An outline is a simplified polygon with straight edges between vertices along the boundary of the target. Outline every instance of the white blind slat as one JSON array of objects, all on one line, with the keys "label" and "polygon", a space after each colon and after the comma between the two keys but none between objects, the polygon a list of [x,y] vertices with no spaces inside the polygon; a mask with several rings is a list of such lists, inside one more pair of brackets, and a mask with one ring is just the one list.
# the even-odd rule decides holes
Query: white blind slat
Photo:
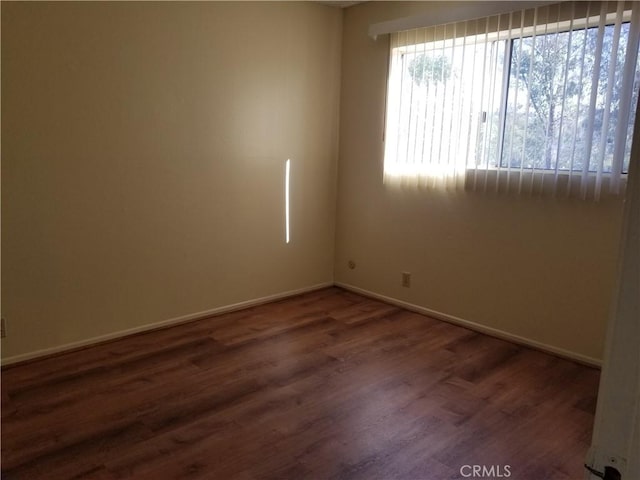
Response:
[{"label": "white blind slat", "polygon": [[[576,112],[574,120],[574,124],[571,153],[569,168],[569,177],[567,187],[567,196],[571,195],[572,188],[573,184],[574,168],[576,156],[578,131],[578,122],[581,117],[582,97],[584,86],[585,62],[587,43],[589,23],[585,21],[583,40],[581,52],[580,69],[578,84],[578,91],[576,103]],[[589,18],[590,8],[590,3],[587,4],[587,18]],[[573,10],[575,13],[575,8]]]},{"label": "white blind slat", "polygon": [[585,151],[586,152],[583,163],[581,185],[581,195],[584,200],[587,195],[587,191],[588,179],[592,153],[593,135],[598,95],[598,88],[600,77],[600,69],[604,37],[604,29],[606,21],[606,3],[602,2],[597,34],[594,64],[592,69],[591,90],[588,118],[587,135]]},{"label": "white blind slat", "polygon": [[[568,44],[566,56],[566,61],[564,67],[564,74],[563,89],[561,110],[562,114],[559,127],[558,139],[559,139],[556,152],[556,159],[554,173],[553,196],[557,194],[558,185],[559,159],[561,155],[561,150],[563,138],[564,115],[566,104],[566,96],[569,77],[570,63],[572,53],[573,35],[573,28],[575,9],[575,4],[572,4],[572,14],[570,22],[569,31]],[[558,25],[560,20],[558,15]]]},{"label": "white blind slat", "polygon": [[[596,177],[595,198],[599,199],[601,190],[609,127],[609,122],[611,111],[611,101],[615,84],[617,57],[622,21],[622,17],[624,4],[619,1],[616,16],[616,21],[614,31],[609,63],[609,67],[606,79],[607,87],[604,105],[605,105],[602,126],[600,133],[600,142],[598,150],[598,160]],[[613,176],[616,173],[612,171]]]},{"label": "white blind slat", "polygon": [[634,4],[630,25],[626,51],[624,68],[620,99],[620,110],[615,135],[612,171],[612,178],[611,187],[612,193],[619,193],[620,189],[620,175],[623,170],[623,161],[625,153],[626,142],[631,105],[636,105],[632,101],[634,82],[634,76],[637,66],[638,51],[640,40],[640,9]]}]

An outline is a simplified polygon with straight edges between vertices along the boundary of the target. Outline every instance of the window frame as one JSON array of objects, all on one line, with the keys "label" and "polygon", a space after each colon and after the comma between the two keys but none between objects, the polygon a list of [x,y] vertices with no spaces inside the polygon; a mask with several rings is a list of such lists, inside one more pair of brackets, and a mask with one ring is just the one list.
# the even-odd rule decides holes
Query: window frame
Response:
[{"label": "window frame", "polygon": [[[418,43],[408,43],[390,49],[388,77],[388,85],[391,83],[393,72],[393,55],[400,55],[403,66],[405,61],[405,55],[419,51],[435,51],[449,48],[464,47],[470,44],[493,44],[497,42],[505,42],[505,55],[503,72],[499,118],[499,136],[497,161],[493,164],[488,160],[483,159],[475,164],[467,163],[465,167],[467,171],[486,170],[505,170],[509,168],[513,170],[522,170],[525,174],[535,172],[544,174],[551,173],[558,175],[577,175],[583,169],[557,168],[544,168],[532,166],[516,167],[508,165],[509,161],[504,159],[504,148],[509,96],[509,86],[512,80],[511,73],[514,45],[515,41],[535,37],[542,37],[562,33],[598,29],[601,16],[597,14],[571,20],[564,20],[521,27],[514,27],[491,32],[479,33]],[[387,91],[385,95],[385,119],[383,139],[386,143],[389,133],[389,118],[387,109],[390,102],[390,89],[387,85]],[[604,22],[604,28],[615,26],[617,12],[607,12]],[[630,24],[632,11],[627,9],[623,10],[621,25]],[[621,178],[625,179],[628,173],[629,164],[623,164]],[[589,177],[595,177],[599,171],[590,168],[586,171]],[[395,72],[398,78],[402,78],[404,67]],[[611,177],[612,171],[600,171],[601,175]],[[386,146],[384,163],[386,167]],[[487,116],[488,112],[482,111],[483,115]],[[479,125],[487,122],[483,119]],[[399,163],[407,165],[407,161]],[[633,122],[640,120],[636,117]]]}]

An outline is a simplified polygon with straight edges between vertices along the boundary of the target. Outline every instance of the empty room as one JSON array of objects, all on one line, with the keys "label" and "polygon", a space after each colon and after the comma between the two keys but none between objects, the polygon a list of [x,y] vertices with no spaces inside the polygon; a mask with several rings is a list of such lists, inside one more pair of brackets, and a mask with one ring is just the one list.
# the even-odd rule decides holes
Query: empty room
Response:
[{"label": "empty room", "polygon": [[640,82],[640,2],[458,1],[57,2],[1,1],[1,470],[3,479],[381,479],[640,480],[640,122],[636,122]]}]

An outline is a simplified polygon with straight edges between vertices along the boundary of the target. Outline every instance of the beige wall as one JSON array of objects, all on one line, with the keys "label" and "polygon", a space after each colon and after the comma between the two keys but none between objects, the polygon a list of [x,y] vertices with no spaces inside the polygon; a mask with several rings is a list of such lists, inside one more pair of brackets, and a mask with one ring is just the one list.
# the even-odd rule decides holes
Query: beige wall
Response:
[{"label": "beige wall", "polygon": [[[340,70],[341,10],[313,3],[85,3],[2,3],[2,313],[8,323],[8,337],[2,341],[2,358],[26,354],[230,304],[319,284],[333,280],[335,197]],[[284,160],[292,158],[292,243],[284,243]]]},{"label": "beige wall", "polygon": [[[369,2],[345,10],[309,3],[2,3],[2,313],[8,322],[8,337],[1,342],[5,359],[240,302],[335,280],[588,357],[600,358],[614,275],[621,214],[620,201],[588,202],[498,197],[467,193],[441,194],[382,185],[382,140],[388,42],[383,36],[376,42],[367,37],[368,24],[426,11],[436,14],[465,6],[448,2]],[[292,244],[284,244],[284,159],[292,158]],[[337,219],[335,213],[338,124],[340,128]],[[400,272],[412,272],[412,288],[400,287]],[[351,258],[357,262],[356,270],[346,268]]]},{"label": "beige wall", "polygon": [[[347,9],[344,16],[343,39],[340,146],[335,275],[337,281],[522,337],[559,349],[596,359],[602,358],[602,349],[615,272],[622,210],[620,201],[610,200],[597,204],[564,199],[517,198],[467,193],[438,193],[385,186],[382,182],[384,104],[389,40],[384,36],[375,41],[367,37],[368,24],[402,17],[419,11],[464,8],[450,2],[434,4],[417,3],[371,2]],[[411,289],[401,288],[401,271],[412,272]],[[358,264],[354,270],[348,270],[347,262],[352,259]]]}]

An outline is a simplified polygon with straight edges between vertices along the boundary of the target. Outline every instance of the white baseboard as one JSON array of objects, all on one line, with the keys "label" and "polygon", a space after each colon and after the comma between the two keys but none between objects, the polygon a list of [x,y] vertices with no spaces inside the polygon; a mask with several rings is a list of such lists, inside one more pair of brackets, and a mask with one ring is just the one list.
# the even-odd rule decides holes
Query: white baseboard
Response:
[{"label": "white baseboard", "polygon": [[3,366],[64,352],[116,339],[138,333],[145,332],[192,321],[212,316],[239,310],[250,307],[259,305],[329,287],[334,286],[333,282],[326,282],[320,284],[249,300],[229,305],[214,308],[161,321],[82,340],[54,347],[39,350],[2,359],[1,364]]},{"label": "white baseboard", "polygon": [[523,337],[501,330],[490,327],[454,316],[446,314],[407,302],[379,294],[348,284],[336,281],[334,285],[359,294],[376,299],[440,320],[467,328],[481,333],[546,352],[590,366],[599,368],[603,365],[601,360]]},{"label": "white baseboard", "polygon": [[343,282],[326,282],[320,284],[236,303],[186,315],[83,340],[2,359],[1,365],[5,366],[84,347],[116,339],[130,335],[154,330],[238,310],[333,286],[341,287],[347,290],[391,304],[450,323],[465,327],[478,332],[530,347],[581,363],[592,367],[601,367],[601,360],[543,343],[447,314],[363,289]]}]

